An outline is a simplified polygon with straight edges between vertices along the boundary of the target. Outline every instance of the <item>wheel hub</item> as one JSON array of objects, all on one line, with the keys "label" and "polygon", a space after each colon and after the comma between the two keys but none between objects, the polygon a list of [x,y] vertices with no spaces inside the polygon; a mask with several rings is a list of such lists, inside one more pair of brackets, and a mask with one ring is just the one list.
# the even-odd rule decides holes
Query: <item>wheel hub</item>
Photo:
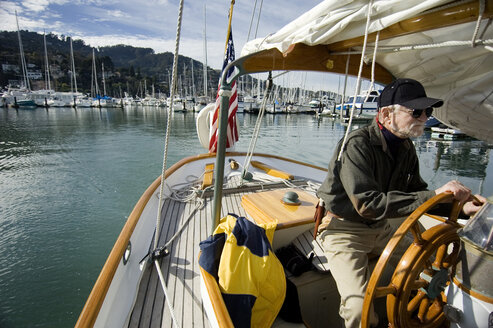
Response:
[{"label": "wheel hub", "polygon": [[444,290],[446,286],[449,277],[448,270],[443,268],[439,270],[434,269],[436,273],[431,276],[424,272],[420,272],[420,278],[428,282],[428,288],[421,287],[420,290],[427,294],[430,299],[434,299],[438,297]]}]

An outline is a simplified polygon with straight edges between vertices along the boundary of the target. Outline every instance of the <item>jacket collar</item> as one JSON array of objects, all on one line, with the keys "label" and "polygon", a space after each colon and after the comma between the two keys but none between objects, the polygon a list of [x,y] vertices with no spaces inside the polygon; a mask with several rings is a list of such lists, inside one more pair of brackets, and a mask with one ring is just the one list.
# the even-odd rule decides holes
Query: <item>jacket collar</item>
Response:
[{"label": "jacket collar", "polygon": [[[373,120],[369,127],[369,133],[370,141],[372,145],[381,145],[383,151],[390,154],[390,149],[389,151],[388,146],[384,136],[380,128],[376,119],[374,120]],[[406,150],[409,149],[411,140],[410,139],[406,139],[402,144],[402,146],[404,146]]]}]

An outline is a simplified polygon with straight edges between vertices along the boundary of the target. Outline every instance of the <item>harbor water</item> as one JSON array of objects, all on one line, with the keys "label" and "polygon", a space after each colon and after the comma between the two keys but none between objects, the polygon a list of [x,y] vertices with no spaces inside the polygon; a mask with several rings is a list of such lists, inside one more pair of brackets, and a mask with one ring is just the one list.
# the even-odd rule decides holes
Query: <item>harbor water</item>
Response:
[{"label": "harbor water", "polygon": [[[0,327],[69,327],[73,326],[112,247],[131,210],[143,192],[161,174],[167,113],[164,108],[129,107],[122,109],[72,108],[0,109]],[[488,196],[493,195],[493,160],[490,145],[470,138],[456,141],[433,140],[429,131],[415,141],[423,177],[432,190],[452,179],[460,180],[475,192]],[[275,154],[324,167],[328,164],[338,140],[342,138],[347,127],[326,117],[318,118],[311,115],[265,115],[255,152]],[[205,152],[198,140],[195,125],[196,113],[172,113],[167,167],[184,157]],[[240,140],[235,146],[235,150],[246,152],[258,115],[239,114]]]}]

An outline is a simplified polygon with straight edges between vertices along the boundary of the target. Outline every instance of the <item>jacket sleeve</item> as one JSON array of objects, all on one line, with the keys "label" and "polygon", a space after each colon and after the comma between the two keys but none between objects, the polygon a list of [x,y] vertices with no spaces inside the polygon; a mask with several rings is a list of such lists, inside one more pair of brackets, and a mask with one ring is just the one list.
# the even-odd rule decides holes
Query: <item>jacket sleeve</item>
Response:
[{"label": "jacket sleeve", "polygon": [[[347,149],[343,153],[341,160],[338,164],[339,174],[342,183],[346,192],[358,215],[368,220],[379,220],[387,218],[394,218],[408,215],[417,208],[425,201],[433,196],[435,192],[426,190],[426,184],[419,175],[419,165],[414,165],[413,175],[408,182],[408,187],[400,188],[396,190],[387,191],[387,186],[382,185],[382,181],[378,181],[376,174],[376,170],[385,170],[382,166],[383,163],[367,140],[363,138],[351,138],[346,145]],[[388,168],[388,172],[383,172],[386,174],[392,174]]]}]

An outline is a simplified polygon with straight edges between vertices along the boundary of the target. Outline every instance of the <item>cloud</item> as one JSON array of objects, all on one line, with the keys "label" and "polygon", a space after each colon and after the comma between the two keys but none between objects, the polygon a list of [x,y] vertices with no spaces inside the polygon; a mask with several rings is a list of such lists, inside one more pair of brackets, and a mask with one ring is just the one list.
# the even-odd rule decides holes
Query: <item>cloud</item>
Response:
[{"label": "cloud", "polygon": [[[147,37],[143,35],[135,35],[129,36],[115,35],[93,36],[83,35],[74,33],[73,35],[74,39],[81,39],[88,45],[95,47],[110,46],[122,44],[136,47],[151,48],[157,53],[169,52],[173,53],[175,48],[175,40],[167,39],[160,39]],[[189,57],[201,62],[205,62],[205,56],[203,48],[203,39],[193,39],[185,38],[180,40],[179,50],[179,54]],[[217,41],[210,41],[208,44],[207,65],[216,69],[221,69],[223,55],[221,51],[215,51],[215,49],[220,49],[224,48],[224,43]]]},{"label": "cloud", "polygon": [[49,6],[53,4],[62,5],[68,3],[68,0],[25,0],[21,2],[21,5],[29,11],[40,12],[46,10]]}]

